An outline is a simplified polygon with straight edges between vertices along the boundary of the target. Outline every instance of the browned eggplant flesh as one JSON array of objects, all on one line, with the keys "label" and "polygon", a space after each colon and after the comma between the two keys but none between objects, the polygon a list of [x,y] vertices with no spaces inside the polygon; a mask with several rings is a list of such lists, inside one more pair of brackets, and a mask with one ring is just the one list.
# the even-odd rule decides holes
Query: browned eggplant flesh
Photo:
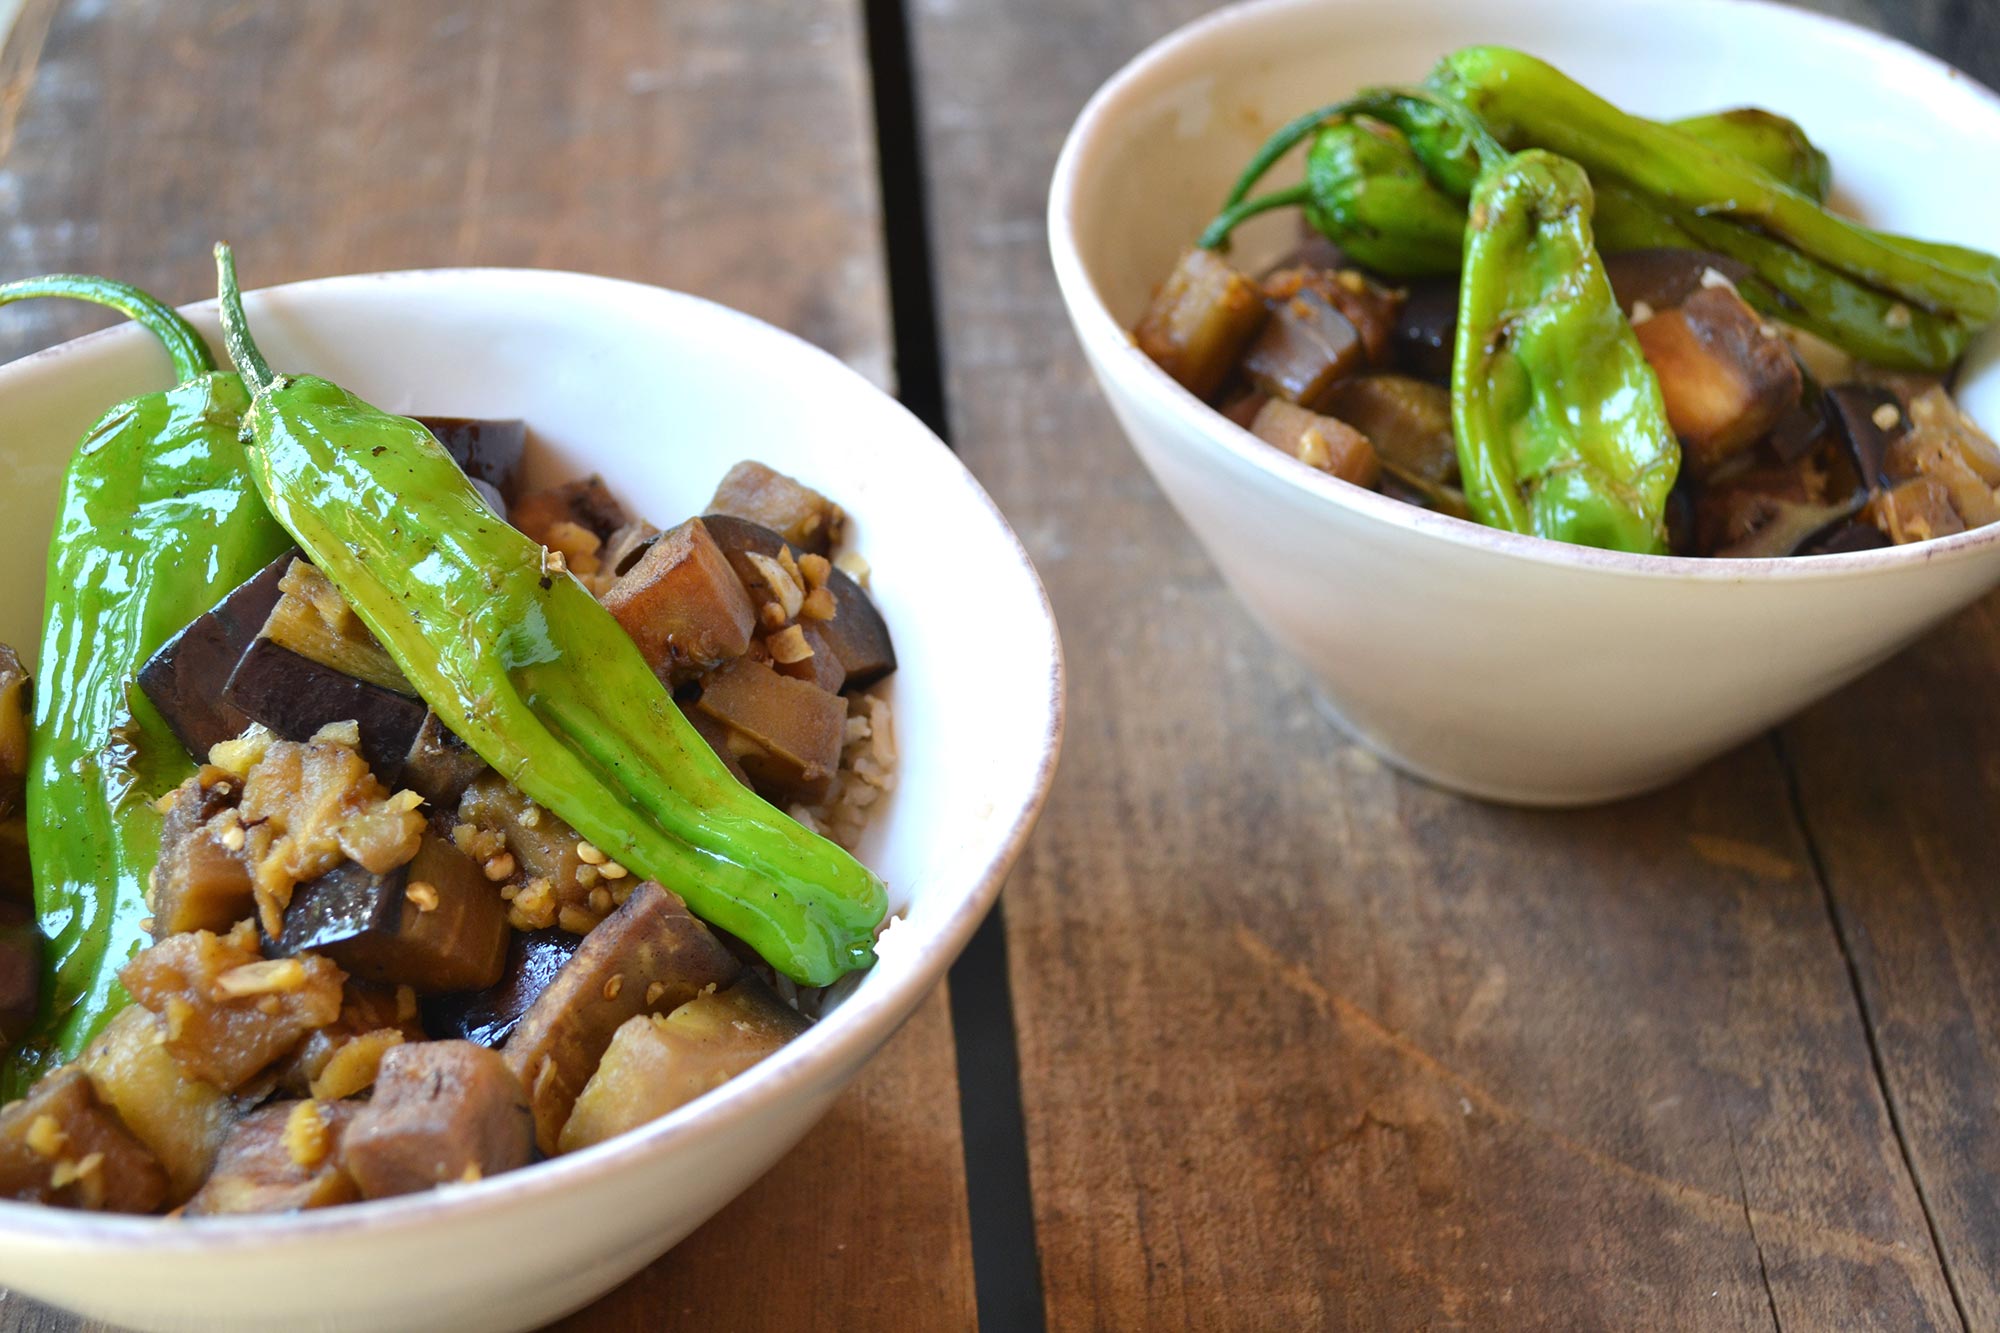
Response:
[{"label": "browned eggplant flesh", "polygon": [[[153,802],[162,830],[141,924],[153,939],[118,972],[131,998],[78,1058],[0,1109],[0,1196],[71,1208],[209,1216],[294,1212],[467,1184],[614,1136],[679,1108],[774,1052],[807,1029],[822,997],[796,991],[658,884],[633,873],[492,769],[430,709],[331,581],[295,550],[274,561],[172,637],[138,674],[138,684],[187,749],[194,774]],[[535,490],[524,485],[527,437],[521,422],[426,418],[441,444],[515,524],[598,597],[663,681],[718,768],[850,849],[895,777],[889,704],[873,687],[895,670],[895,650],[860,557],[843,550],[848,517],[826,493],[755,461],[730,469],[701,515],[664,530],[628,511],[601,477]],[[32,735],[32,683],[17,656],[0,646],[0,1049],[36,1019],[40,965],[23,810]],[[1312,292],[1331,328],[1346,327],[1359,355],[1358,315]],[[1343,444],[1352,431],[1316,417]]]},{"label": "browned eggplant flesh", "polygon": [[[1753,308],[1736,286],[1753,276],[1738,260],[1694,249],[1646,249],[1605,254],[1605,271],[1654,376],[1680,447],[1680,477],[1667,510],[1667,546],[1672,554],[1722,558],[1784,557],[1842,553],[1945,536],[2000,520],[2000,448],[1957,406],[1941,380],[1873,367],[1808,332]],[[1396,282],[1367,273],[1314,233],[1258,279],[1237,270],[1218,252],[1196,249],[1182,255],[1132,329],[1137,347],[1236,426],[1307,467],[1453,517],[1472,517],[1460,483],[1450,389],[1458,300],[1456,276]]]}]

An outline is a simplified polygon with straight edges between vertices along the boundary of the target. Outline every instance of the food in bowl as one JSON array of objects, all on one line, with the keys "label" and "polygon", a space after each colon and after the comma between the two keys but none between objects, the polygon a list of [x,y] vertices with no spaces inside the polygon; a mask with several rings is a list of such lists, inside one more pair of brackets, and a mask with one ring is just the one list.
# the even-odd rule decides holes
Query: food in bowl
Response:
[{"label": "food in bowl", "polygon": [[[1663,124],[1625,114],[1535,58],[1498,47],[1468,47],[1446,58],[1422,88],[1378,88],[1298,117],[1263,145],[1194,249],[1185,253],[1133,330],[1137,345],[1187,389],[1299,463],[1434,510],[1512,531],[1616,550],[1723,557],[1786,556],[1851,551],[1948,535],[2000,519],[2000,448],[1954,403],[1947,386],[1970,340],[2000,314],[2000,259],[1980,252],[1871,231],[1827,210],[1831,164],[1797,124],[1750,107]],[[1221,254],[1245,219],[1284,207],[1300,210],[1309,235],[1295,252],[1255,278],[1235,270]],[[1250,193],[1281,158],[1307,144],[1303,181],[1261,196]]]},{"label": "food in bowl", "polygon": [[523,423],[393,417],[312,376],[275,375],[257,352],[223,251],[224,325],[241,376],[216,374],[206,344],[177,314],[135,290],[99,279],[39,279],[0,288],[0,301],[63,294],[115,305],[156,332],[174,356],[179,385],[112,408],[71,460],[50,558],[46,629],[33,685],[15,653],[0,651],[0,1027],[10,1039],[0,1120],[0,1197],[89,1209],[205,1215],[293,1211],[468,1182],[601,1142],[686,1104],[804,1032],[831,986],[870,967],[887,908],[883,885],[850,852],[895,767],[888,703],[872,690],[897,664],[860,561],[840,553],[844,513],[817,490],[751,461],[730,470],[705,513],[664,532],[629,514],[599,477],[522,494]]}]

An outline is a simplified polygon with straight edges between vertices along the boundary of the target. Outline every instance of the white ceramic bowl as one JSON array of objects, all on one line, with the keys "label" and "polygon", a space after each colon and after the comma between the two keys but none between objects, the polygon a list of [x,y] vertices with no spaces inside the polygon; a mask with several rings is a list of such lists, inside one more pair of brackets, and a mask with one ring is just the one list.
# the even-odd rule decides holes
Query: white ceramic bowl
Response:
[{"label": "white ceramic bowl", "polygon": [[[991,904],[1045,797],[1059,746],[1063,694],[1059,648],[1048,604],[1026,556],[989,498],[935,436],[887,396],[823,352],[749,317],[692,297],[604,278],[540,271],[460,270],[335,278],[252,294],[247,313],[275,366],[318,372],[390,410],[525,418],[539,444],[529,475],[540,482],[600,469],[635,510],[669,522],[700,511],[725,469],[750,455],[823,488],[846,507],[901,660],[890,689],[900,746],[899,785],[869,830],[861,855],[889,883],[893,909],[907,913],[885,939],[879,963],[830,1015],[775,1057],[663,1120],[598,1148],[464,1188],[289,1217],[179,1223],[102,1217],[0,1202],[0,1284],[121,1325],[158,1330],[511,1330],[535,1327],[596,1298],[680,1240],[782,1156],[934,986]],[[149,338],[125,326],[0,367],[9,428],[0,447],[0,564],[27,573],[0,586],[0,640],[27,647],[37,641],[43,560],[60,474],[75,441],[107,406],[165,380],[164,362]],[[213,306],[189,311],[213,336]]]},{"label": "white ceramic bowl", "polygon": [[[1803,560],[1717,562],[1610,554],[1502,533],[1417,509],[1313,471],[1258,442],[1182,389],[1135,348],[1126,332],[1267,132],[1294,115],[1370,84],[1420,81],[1443,53],[1472,42],[1512,45],[1545,58],[1634,112],[1670,116],[1756,102],[1797,118],[1832,156],[1839,206],[1881,226],[2000,250],[2000,174],[1972,166],[2000,161],[2000,99],[1948,67],[1888,38],[1791,8],[1726,0],[1394,0],[1265,0],[1222,10],[1171,35],[1137,57],[1094,96],[1071,131],[1054,177],[1048,215],[1054,263],[1068,311],[1104,391],[1135,448],[1242,599],[1276,639],[1311,667],[1332,710],[1354,734],[1409,771],[1474,795],[1527,803],[1568,804],[1606,800],[1663,784],[1858,675],[2000,581],[2000,526],[1909,547]],[[2000,425],[2000,341],[1988,336],[1967,372],[1962,399],[1989,429]],[[1240,232],[1235,260],[1253,272],[1291,243],[1294,218],[1274,215]]]}]

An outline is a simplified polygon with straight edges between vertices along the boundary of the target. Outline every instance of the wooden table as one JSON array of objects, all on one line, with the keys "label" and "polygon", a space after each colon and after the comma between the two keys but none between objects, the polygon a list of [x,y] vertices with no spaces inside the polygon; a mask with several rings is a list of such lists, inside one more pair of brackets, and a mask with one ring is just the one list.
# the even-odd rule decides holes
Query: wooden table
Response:
[{"label": "wooden table", "polygon": [[[1082,1327],[1462,1329],[2000,1327],[2000,775],[2000,600],[1989,599],[1867,679],[1665,793],[1589,813],[1530,813],[1470,804],[1396,776],[1317,714],[1303,674],[1268,649],[1123,445],[1069,338],[1044,253],[1042,198],[1061,133],[1094,85],[1143,44],[1204,8],[1200,0],[923,0],[597,1],[317,0],[310,6],[168,0],[25,0],[0,58],[0,271],[108,270],[182,301],[210,291],[209,242],[237,240],[253,283],[438,263],[568,266],[680,286],[738,305],[825,344],[941,422],[1029,543],[1062,618],[1073,678],[1070,747],[1048,812],[1006,894],[1005,915],[829,1119],[767,1179],[643,1275],[565,1329]],[[1897,32],[2000,84],[2000,15],[1966,0],[1821,0],[1821,6]],[[0,357],[88,328],[74,311],[15,309],[0,317]],[[0,1330],[75,1330],[78,1322],[0,1295]]]}]

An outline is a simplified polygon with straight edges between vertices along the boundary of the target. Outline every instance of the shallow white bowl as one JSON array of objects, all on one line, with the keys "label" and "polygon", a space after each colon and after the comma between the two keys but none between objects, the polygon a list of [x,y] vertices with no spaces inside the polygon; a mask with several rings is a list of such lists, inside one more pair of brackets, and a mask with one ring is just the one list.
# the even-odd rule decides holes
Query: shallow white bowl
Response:
[{"label": "shallow white bowl", "polygon": [[[777,1056],[661,1121],[598,1148],[464,1188],[283,1218],[183,1222],[106,1218],[0,1202],[0,1285],[133,1328],[168,1330],[508,1330],[532,1328],[593,1300],[679,1241],[779,1158],[928,994],[990,906],[1045,797],[1059,745],[1064,697],[1059,647],[1047,601],[1026,556],[989,498],[935,436],[892,400],[825,353],[749,317],[689,296],[596,277],[540,271],[458,270],[334,278],[252,294],[247,313],[274,365],[322,374],[392,411],[525,418],[539,444],[529,474],[544,481],[599,469],[634,510],[666,523],[700,511],[726,468],[752,456],[824,489],[852,514],[854,544],[875,569],[872,591],[895,637],[901,665],[889,688],[900,746],[899,783],[860,849],[905,916],[884,940],[880,962],[831,1014]],[[126,326],[0,367],[9,428],[0,447],[0,563],[23,573],[0,587],[0,642],[36,643],[44,553],[61,472],[79,436],[112,402],[163,383],[165,362],[149,338]],[[213,337],[213,307],[189,311]]]},{"label": "shallow white bowl", "polygon": [[[1863,672],[2000,581],[2000,526],[1909,547],[1802,560],[1714,562],[1605,553],[1512,535],[1420,510],[1313,471],[1260,443],[1191,396],[1135,348],[1126,332],[1267,132],[1296,114],[1370,84],[1419,82],[1443,53],[1472,42],[1512,45],[1543,57],[1634,112],[1669,116],[1756,102],[1799,119],[1832,156],[1840,207],[1888,228],[2000,250],[2000,128],[2000,99],[1948,67],[1888,38],[1787,7],[1727,0],[1394,0],[1269,0],[1220,10],[1153,45],[1103,86],[1073,127],[1054,175],[1048,217],[1054,263],[1068,311],[1104,391],[1136,450],[1244,602],[1277,640],[1311,667],[1332,710],[1352,732],[1406,770],[1468,793],[1529,804],[1601,801],[1661,785]],[[1989,429],[2000,426],[2000,340],[1988,335],[1967,371],[1962,399]],[[1291,243],[1293,218],[1273,215],[1240,232],[1235,261],[1253,272]]]}]

